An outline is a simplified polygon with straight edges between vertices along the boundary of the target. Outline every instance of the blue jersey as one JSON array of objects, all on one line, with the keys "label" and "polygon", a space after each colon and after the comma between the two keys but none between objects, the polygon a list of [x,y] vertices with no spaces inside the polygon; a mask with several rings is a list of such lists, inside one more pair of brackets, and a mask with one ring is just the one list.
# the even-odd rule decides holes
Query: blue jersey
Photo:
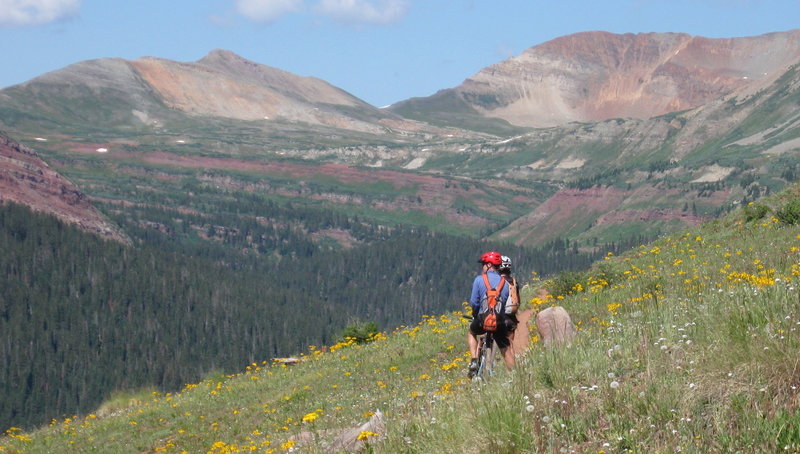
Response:
[{"label": "blue jersey", "polygon": [[[479,309],[481,304],[481,300],[486,297],[487,290],[482,275],[478,275],[474,280],[470,299],[470,303],[474,315]],[[502,278],[496,270],[489,270],[487,273],[490,285],[496,288]],[[509,295],[509,284],[507,281],[501,290],[497,304],[504,305]]]}]

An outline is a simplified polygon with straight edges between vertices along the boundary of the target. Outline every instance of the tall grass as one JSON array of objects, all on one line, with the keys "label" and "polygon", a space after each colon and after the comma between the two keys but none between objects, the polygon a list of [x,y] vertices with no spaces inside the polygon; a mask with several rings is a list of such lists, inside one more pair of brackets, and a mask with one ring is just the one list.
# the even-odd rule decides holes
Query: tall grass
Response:
[{"label": "tall grass", "polygon": [[[484,384],[465,380],[465,323],[458,312],[424,318],[414,327],[402,327],[362,345],[349,340],[326,348],[310,346],[301,363],[291,367],[252,363],[240,374],[225,377],[215,376],[175,394],[152,392],[148,399],[114,400],[111,413],[67,417],[30,433],[13,427],[0,442],[0,452],[326,452],[325,446],[340,430],[359,426],[379,409],[385,416],[386,430],[378,435],[365,434],[364,451],[392,453],[613,453],[800,452],[800,262],[800,226],[780,221],[774,213],[796,202],[798,187],[763,202],[770,211],[758,219],[741,212],[682,234],[664,238],[618,257],[609,256],[591,270],[543,284],[559,291],[545,299],[524,293],[534,310],[554,304],[565,306],[580,332],[569,347],[543,348],[534,327],[530,345],[512,373],[503,371]],[[312,442],[303,444],[295,437],[304,431]]]}]

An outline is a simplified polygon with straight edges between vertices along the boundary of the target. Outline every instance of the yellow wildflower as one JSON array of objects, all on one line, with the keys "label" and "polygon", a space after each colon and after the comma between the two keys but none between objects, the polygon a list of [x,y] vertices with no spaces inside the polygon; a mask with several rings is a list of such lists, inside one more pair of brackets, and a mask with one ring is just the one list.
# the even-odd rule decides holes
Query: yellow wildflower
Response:
[{"label": "yellow wildflower", "polygon": [[362,441],[368,441],[369,438],[378,436],[378,433],[367,431],[363,431],[358,435],[357,440]]}]

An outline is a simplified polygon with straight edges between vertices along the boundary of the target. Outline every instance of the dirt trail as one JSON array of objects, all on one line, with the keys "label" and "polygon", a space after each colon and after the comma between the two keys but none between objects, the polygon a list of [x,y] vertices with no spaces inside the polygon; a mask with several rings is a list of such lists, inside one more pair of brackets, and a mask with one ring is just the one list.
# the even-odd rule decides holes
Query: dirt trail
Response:
[{"label": "dirt trail", "polygon": [[[534,308],[530,308],[518,312],[517,317],[519,321],[512,346],[516,355],[524,353],[530,343],[529,322],[534,313]],[[537,293],[537,297],[543,300],[547,299],[548,293],[545,288],[540,288]]]},{"label": "dirt trail", "polygon": [[513,344],[513,348],[516,355],[524,353],[527,348],[530,341],[528,325],[530,319],[533,313],[533,309],[527,309],[518,312],[517,317],[519,321],[514,337]]}]

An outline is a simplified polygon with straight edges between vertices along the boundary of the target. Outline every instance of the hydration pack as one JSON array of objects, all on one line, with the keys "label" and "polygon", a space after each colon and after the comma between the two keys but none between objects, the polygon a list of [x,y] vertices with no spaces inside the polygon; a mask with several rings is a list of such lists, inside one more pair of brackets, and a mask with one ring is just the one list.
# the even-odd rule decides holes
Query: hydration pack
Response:
[{"label": "hydration pack", "polygon": [[508,282],[509,286],[509,294],[508,298],[506,302],[505,314],[512,315],[517,313],[520,305],[519,288],[515,277],[511,277]]},{"label": "hydration pack", "polygon": [[498,302],[502,289],[506,282],[504,276],[501,276],[501,280],[496,288],[491,287],[487,273],[482,275],[486,289],[486,300],[482,301],[480,315],[483,329],[488,332],[493,332],[497,330],[499,325],[499,318],[505,313],[505,309]]}]

